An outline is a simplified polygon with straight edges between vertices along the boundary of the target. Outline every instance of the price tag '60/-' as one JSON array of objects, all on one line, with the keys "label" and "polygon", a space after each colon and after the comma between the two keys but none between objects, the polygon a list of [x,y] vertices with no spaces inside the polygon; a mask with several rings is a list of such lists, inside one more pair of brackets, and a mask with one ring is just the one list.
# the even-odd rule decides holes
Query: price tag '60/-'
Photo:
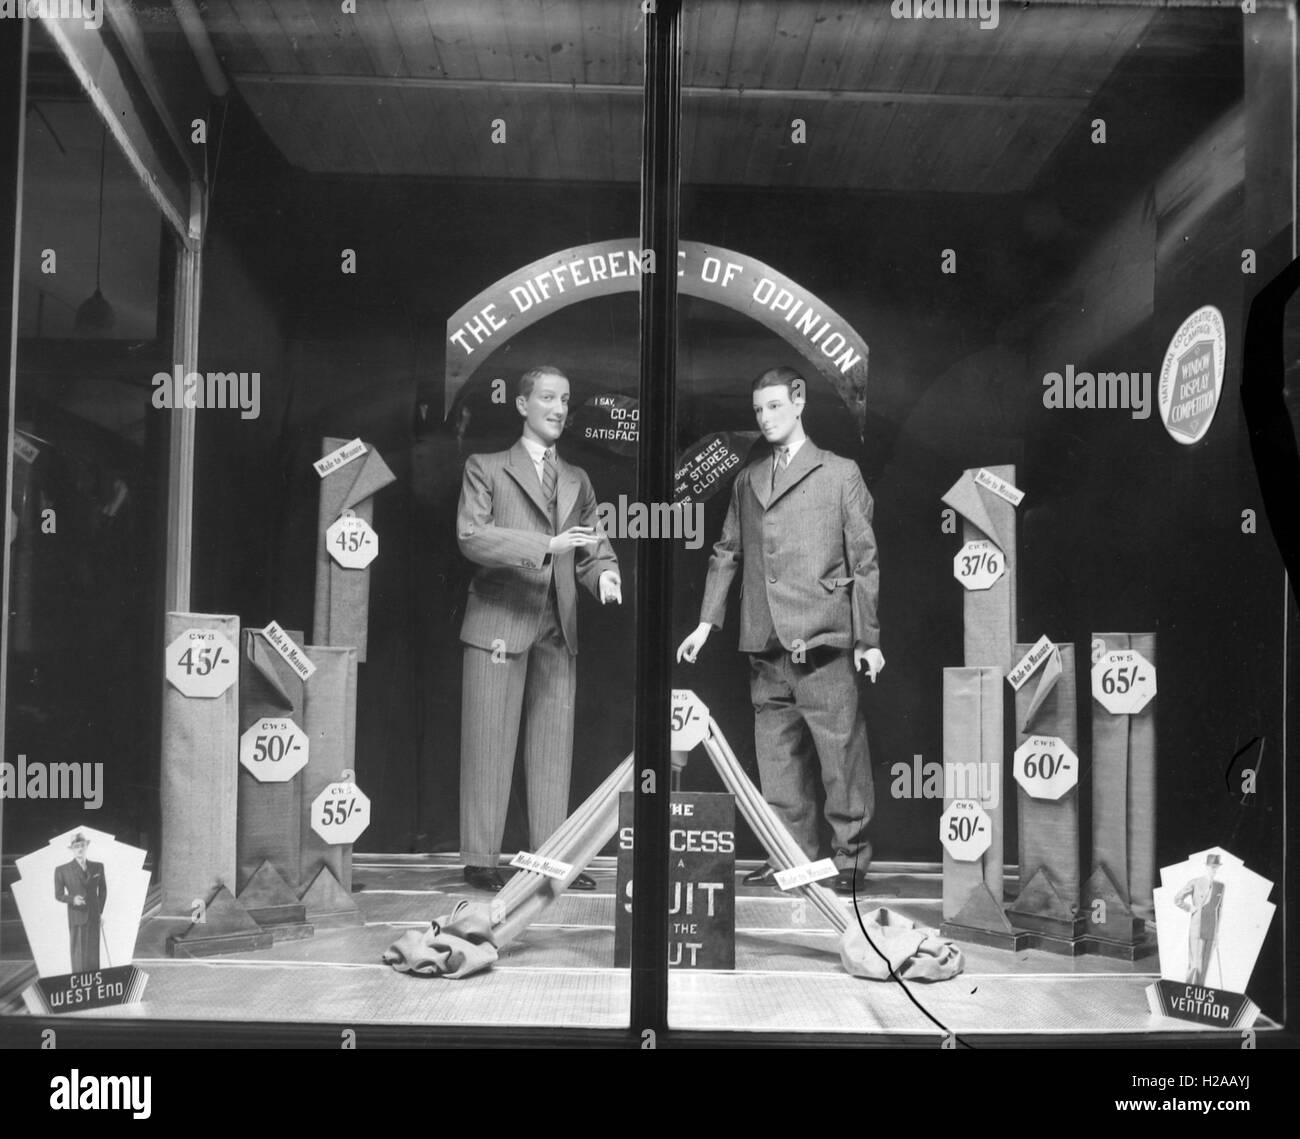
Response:
[{"label": "price tag '60/-'", "polygon": [[328,785],[312,802],[311,819],[312,829],[326,842],[336,845],[348,845],[354,843],[356,839],[368,826],[371,812],[370,800],[353,781],[340,781]]},{"label": "price tag '60/-'", "polygon": [[988,540],[974,540],[966,543],[954,558],[953,567],[954,578],[968,590],[984,590],[989,588],[1001,578],[1006,571],[1006,559],[1001,549],[994,543]]},{"label": "price tag '60/-'", "polygon": [[1014,753],[1013,775],[1022,788],[1033,798],[1057,800],[1078,784],[1079,766],[1078,755],[1058,736],[1030,736]]}]

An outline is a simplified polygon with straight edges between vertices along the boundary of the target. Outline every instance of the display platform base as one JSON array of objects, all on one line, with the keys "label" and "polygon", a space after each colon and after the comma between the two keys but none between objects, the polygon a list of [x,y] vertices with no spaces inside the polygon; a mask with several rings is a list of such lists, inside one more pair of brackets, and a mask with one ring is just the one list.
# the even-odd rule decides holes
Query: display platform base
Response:
[{"label": "display platform base", "polygon": [[1207,986],[1182,983],[1162,979],[1147,988],[1146,993],[1151,1013],[1219,1028],[1243,1029],[1253,1026],[1260,1013],[1259,1008],[1244,994],[1214,988]]},{"label": "display platform base", "polygon": [[1083,937],[1062,937],[1039,931],[1031,931],[1032,940],[1029,947],[1060,956],[1071,957],[1078,957],[1083,955],[1088,951],[1085,943],[1087,939]]},{"label": "display platform base", "polygon": [[291,886],[269,861],[263,861],[238,895],[237,900],[256,923],[273,934],[276,941],[298,939],[311,936],[314,931],[307,923],[306,906],[296,895]]},{"label": "display platform base", "polygon": [[983,882],[971,890],[964,903],[951,919],[944,921],[940,928],[941,935],[959,941],[1013,951],[1032,947],[1031,934],[1012,925],[1002,907]]},{"label": "display platform base", "polygon": [[225,886],[218,888],[208,900],[201,914],[184,932],[167,938],[167,953],[173,957],[203,957],[270,948],[274,942],[272,934],[262,929]]},{"label": "display platform base", "polygon": [[954,922],[943,922],[940,928],[941,935],[954,941],[1013,951],[1018,951],[1035,947],[1036,935],[1025,931],[1014,930],[997,930],[960,925]]},{"label": "display platform base", "polygon": [[1156,943],[1150,938],[1140,934],[1132,941],[1121,941],[1091,936],[1082,937],[1083,953],[1094,954],[1118,960],[1133,962],[1155,954],[1157,949]]},{"label": "display platform base", "polygon": [[1016,928],[1042,935],[1048,939],[1073,942],[1083,938],[1087,931],[1087,920],[1082,917],[1058,917],[1035,913],[1022,912],[1011,907],[1006,910],[1008,919]]},{"label": "display platform base", "polygon": [[307,921],[318,929],[331,929],[364,924],[364,917],[350,894],[327,867],[322,867],[302,895],[301,900],[305,908]]},{"label": "display platform base", "polygon": [[308,939],[315,935],[315,924],[304,921],[296,921],[281,923],[265,923],[259,920],[259,924],[264,931],[270,933],[275,943]]}]

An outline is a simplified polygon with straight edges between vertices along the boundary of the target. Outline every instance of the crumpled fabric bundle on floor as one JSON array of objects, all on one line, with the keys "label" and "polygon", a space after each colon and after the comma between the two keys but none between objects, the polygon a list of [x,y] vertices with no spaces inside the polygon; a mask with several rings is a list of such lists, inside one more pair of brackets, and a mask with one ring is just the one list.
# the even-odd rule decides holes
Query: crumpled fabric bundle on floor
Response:
[{"label": "crumpled fabric bundle on floor", "polygon": [[383,961],[400,972],[460,979],[488,968],[498,957],[489,906],[465,901],[459,903],[451,914],[434,920],[427,930],[408,930],[383,954]]},{"label": "crumpled fabric bundle on floor", "polygon": [[954,943],[941,937],[937,930],[919,925],[892,911],[883,907],[862,915],[862,922],[870,938],[869,942],[855,921],[851,921],[840,943],[841,962],[850,974],[875,980],[889,980],[891,968],[898,978],[909,981],[938,981],[950,979],[964,970],[964,959],[961,949]]}]

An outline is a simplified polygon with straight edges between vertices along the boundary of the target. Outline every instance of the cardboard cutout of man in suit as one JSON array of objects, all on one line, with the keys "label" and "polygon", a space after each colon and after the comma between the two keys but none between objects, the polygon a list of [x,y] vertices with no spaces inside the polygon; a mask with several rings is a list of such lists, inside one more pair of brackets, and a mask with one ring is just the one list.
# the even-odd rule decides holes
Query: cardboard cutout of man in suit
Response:
[{"label": "cardboard cutout of man in suit", "polygon": [[[458,547],[478,568],[472,580],[460,636],[464,649],[461,748],[460,829],[466,882],[494,892],[505,884],[498,865],[522,714],[525,724],[524,753],[530,835],[535,850],[567,816],[572,752],[577,642],[577,583],[588,589],[602,604],[622,601],[617,559],[605,535],[597,528],[598,502],[586,472],[558,457],[555,447],[568,418],[569,381],[557,368],[546,366],[527,371],[519,381],[515,405],[523,421],[522,437],[507,451],[471,456],[466,463],[457,519]],[[582,873],[571,888],[594,890],[594,880]]]},{"label": "cardboard cutout of man in suit", "polygon": [[72,973],[92,972],[100,968],[100,937],[101,919],[106,899],[106,878],[103,864],[86,860],[86,851],[90,840],[78,831],[69,844],[74,853],[74,859],[54,869],[54,892],[57,900],[67,905]]},{"label": "cardboard cutout of man in suit", "polygon": [[[860,887],[872,853],[864,831],[874,809],[874,785],[856,672],[865,665],[872,682],[884,666],[877,615],[878,571],[872,499],[854,462],[818,448],[803,431],[804,381],[792,368],[782,367],[763,372],[752,384],[753,408],[760,430],[773,449],[744,468],[735,479],[723,531],[711,558],[698,627],[678,646],[677,661],[694,662],[713,628],[722,628],[728,592],[738,568],[742,573],[739,649],[749,654],[756,748],[762,793],[810,860],[819,859],[821,844],[816,807],[818,777],[825,791],[824,815],[832,834],[832,858],[839,872],[831,885],[843,894]],[[745,877],[748,884],[774,885],[774,870],[767,865]]]},{"label": "cardboard cutout of man in suit", "polygon": [[1174,904],[1189,914],[1188,971],[1186,983],[1190,985],[1206,985],[1210,962],[1216,944],[1225,886],[1215,878],[1221,862],[1220,855],[1212,853],[1206,856],[1206,874],[1186,883],[1175,893]]}]

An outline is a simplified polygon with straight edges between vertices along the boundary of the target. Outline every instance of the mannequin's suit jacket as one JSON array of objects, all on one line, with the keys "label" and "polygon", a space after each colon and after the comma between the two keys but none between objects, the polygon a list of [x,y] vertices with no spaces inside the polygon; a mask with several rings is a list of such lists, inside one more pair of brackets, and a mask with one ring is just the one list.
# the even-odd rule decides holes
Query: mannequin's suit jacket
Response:
[{"label": "mannequin's suit jacket", "polygon": [[470,585],[460,640],[490,651],[499,638],[509,654],[530,648],[539,628],[553,577],[560,622],[571,655],[578,653],[576,583],[579,582],[599,599],[599,578],[606,569],[618,573],[618,561],[603,532],[597,545],[551,555],[548,550],[550,537],[575,525],[597,526],[598,503],[587,473],[557,456],[556,517],[554,524],[534,465],[520,439],[507,451],[471,456],[466,463],[457,520],[458,543],[463,554],[479,566]]},{"label": "mannequin's suit jacket", "polygon": [[[55,868],[54,886],[56,899],[67,905],[69,927],[82,926],[93,920],[99,922],[106,899],[106,880],[103,864],[87,860],[84,872],[75,859]],[[84,896],[85,902],[83,906],[73,905],[73,898],[78,895]]]},{"label": "mannequin's suit jacket", "polygon": [[798,640],[808,650],[821,646],[847,650],[858,644],[878,648],[880,637],[877,609],[879,578],[876,541],[871,526],[874,504],[855,462],[822,450],[807,438],[781,475],[775,496],[771,492],[773,458],[769,452],[748,465],[735,477],[725,526],[711,556],[700,619],[722,628],[728,592],[738,568],[742,573],[739,648],[743,652],[763,653],[773,626],[783,648],[792,652]]}]

